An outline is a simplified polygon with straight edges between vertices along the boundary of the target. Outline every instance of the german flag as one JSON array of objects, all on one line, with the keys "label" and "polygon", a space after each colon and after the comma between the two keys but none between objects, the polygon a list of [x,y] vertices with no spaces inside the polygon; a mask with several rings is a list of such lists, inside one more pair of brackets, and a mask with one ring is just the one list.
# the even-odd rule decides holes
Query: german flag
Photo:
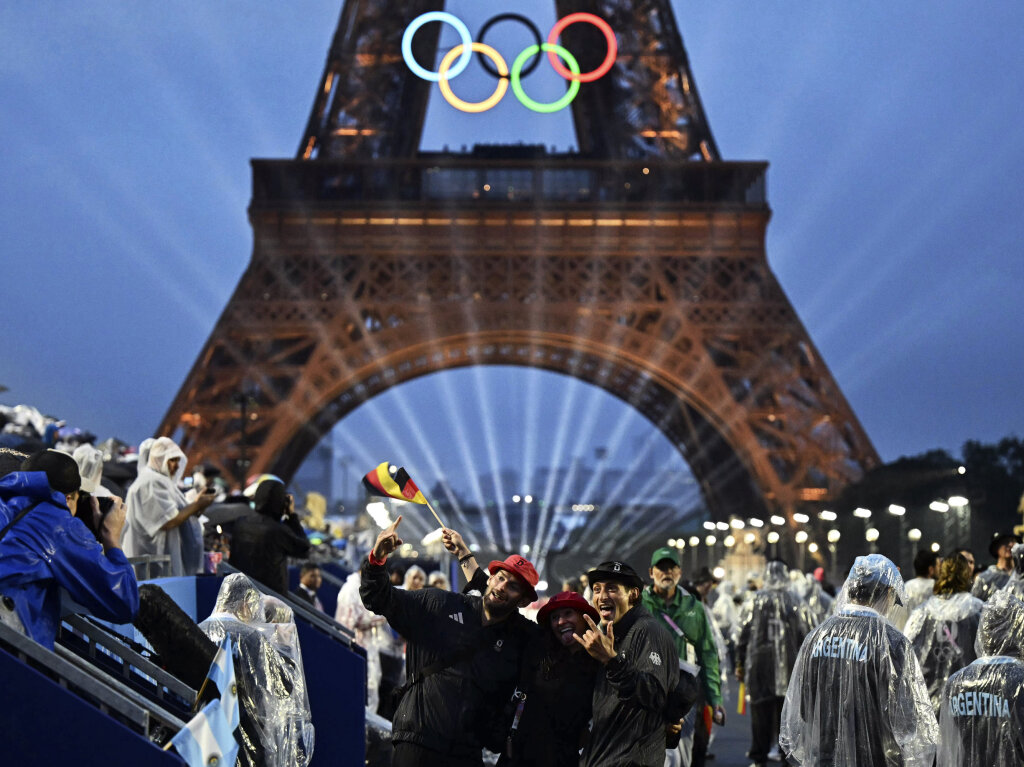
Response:
[{"label": "german flag", "polygon": [[363,485],[371,495],[390,497],[398,500],[422,504],[427,504],[427,500],[409,476],[405,469],[400,467],[392,467],[388,462],[384,462],[366,474],[363,480]]}]

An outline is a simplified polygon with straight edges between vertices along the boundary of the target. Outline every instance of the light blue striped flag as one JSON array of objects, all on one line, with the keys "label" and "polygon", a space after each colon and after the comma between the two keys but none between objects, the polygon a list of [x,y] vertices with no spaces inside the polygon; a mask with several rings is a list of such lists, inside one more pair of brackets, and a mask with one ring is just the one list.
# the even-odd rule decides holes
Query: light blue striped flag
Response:
[{"label": "light blue striped flag", "polygon": [[239,724],[239,708],[232,652],[231,636],[225,636],[216,654],[207,676],[208,680],[217,686],[220,696],[223,712],[229,726],[234,730]]},{"label": "light blue striped flag", "polygon": [[178,733],[171,740],[176,750],[190,767],[231,767],[235,762],[239,747],[233,735],[234,728],[228,724],[220,699],[215,699],[209,703]]}]

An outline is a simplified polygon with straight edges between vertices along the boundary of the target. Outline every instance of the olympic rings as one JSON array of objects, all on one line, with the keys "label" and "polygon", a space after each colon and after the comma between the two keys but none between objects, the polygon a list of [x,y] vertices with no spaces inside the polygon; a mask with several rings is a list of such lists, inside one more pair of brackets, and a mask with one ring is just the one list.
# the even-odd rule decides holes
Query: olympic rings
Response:
[{"label": "olympic rings", "polygon": [[421,78],[429,81],[437,82],[441,79],[439,73],[429,71],[420,66],[415,60],[412,51],[412,39],[421,26],[432,21],[447,22],[454,27],[460,36],[463,48],[463,55],[449,76],[454,77],[461,73],[467,67],[472,56],[471,46],[472,40],[468,27],[458,18],[448,12],[427,12],[414,19],[405,30],[401,43],[403,57],[411,71]]},{"label": "olympic rings", "polygon": [[[503,13],[494,16],[483,25],[477,35],[478,40],[482,43],[488,30],[494,25],[503,21],[517,21],[525,25],[532,34],[538,47],[543,43],[539,30],[527,17],[514,13]],[[531,63],[522,71],[522,76],[528,75],[536,69],[542,59],[538,54]],[[493,70],[485,58],[480,58],[480,64],[490,74],[495,77],[500,77],[499,72]]]},{"label": "olympic rings", "polygon": [[463,101],[455,96],[449,83],[448,71],[454,59],[463,52],[463,46],[460,44],[451,49],[442,60],[439,67],[439,86],[446,100],[453,106],[462,111],[473,113],[487,111],[498,103],[505,94],[508,88],[509,82],[507,78],[509,72],[506,62],[494,48],[485,44],[473,41],[471,45],[472,51],[488,56],[497,66],[498,84],[492,95],[483,101],[473,103]]},{"label": "olympic rings", "polygon": [[551,55],[557,54],[566,60],[573,74],[579,75],[579,65],[575,58],[563,47],[549,43],[545,43],[540,46],[534,45],[524,49],[514,61],[511,74],[512,89],[522,104],[536,113],[552,113],[562,109],[572,102],[580,88],[580,81],[574,78],[567,92],[559,99],[554,102],[546,104],[535,102],[526,95],[521,85],[521,71],[526,59],[544,50]]},{"label": "olympic rings", "polygon": [[[473,42],[465,24],[452,14],[435,10],[416,17],[407,27],[402,38],[402,55],[409,69],[420,78],[438,83],[446,101],[456,108],[468,112],[483,112],[495,106],[504,96],[510,83],[517,98],[523,105],[535,112],[548,113],[559,111],[569,105],[578,93],[581,83],[595,81],[611,70],[617,55],[617,45],[612,27],[598,16],[587,13],[573,13],[556,22],[545,42],[541,43],[537,28],[525,17],[512,13],[500,14],[490,19],[481,29],[479,35],[481,39],[490,27],[502,20],[519,20],[529,27],[538,43],[525,48],[516,58],[510,72],[505,61],[494,48],[481,42]],[[581,74],[577,60],[568,50],[558,44],[558,38],[568,25],[584,22],[592,24],[602,32],[607,43],[607,53],[600,66],[590,72]],[[412,43],[415,33],[425,24],[434,21],[451,24],[460,37],[460,43],[445,54],[437,72],[426,70],[416,62],[412,52]],[[465,102],[454,95],[449,82],[465,70],[474,52],[482,54],[481,63],[486,71],[499,79],[499,84],[488,98],[479,102]],[[536,102],[526,95],[520,79],[534,70],[542,57],[541,51],[546,53],[556,72],[570,83],[565,95],[553,102],[546,103]],[[487,62],[488,58],[497,66],[496,72]],[[525,65],[532,56],[533,61]]]},{"label": "olympic rings", "polygon": [[547,49],[549,60],[557,73],[565,79],[581,82],[591,82],[598,79],[608,72],[614,63],[617,52],[617,45],[613,31],[608,23],[595,15],[587,13],[573,13],[557,21],[549,33],[547,40],[548,44],[555,44],[564,29],[573,23],[588,22],[600,29],[605,37],[607,45],[607,54],[601,65],[590,73],[582,74],[578,72],[571,73],[564,68],[552,49]]}]

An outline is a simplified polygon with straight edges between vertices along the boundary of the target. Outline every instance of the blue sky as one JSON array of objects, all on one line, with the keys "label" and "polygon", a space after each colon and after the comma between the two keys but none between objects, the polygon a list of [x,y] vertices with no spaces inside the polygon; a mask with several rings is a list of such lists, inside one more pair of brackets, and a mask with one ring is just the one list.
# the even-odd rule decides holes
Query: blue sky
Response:
[{"label": "blue sky", "polygon": [[[1024,324],[1021,320],[1024,136],[1020,128],[1024,4],[937,0],[926,3],[702,0],[675,5],[692,66],[718,144],[725,159],[770,161],[768,260],[883,459],[1024,432]],[[29,403],[98,434],[137,442],[154,431],[249,261],[252,243],[247,218],[251,157],[292,157],[297,148],[341,7],[339,2],[70,3],[13,1],[0,7],[0,237],[4,273],[2,403]],[[513,423],[480,425],[475,411],[423,422],[430,446],[397,444],[359,411],[341,425],[365,451],[432,470],[429,448],[450,468],[487,454],[487,463],[521,463],[525,449]],[[464,407],[485,410],[501,400],[502,389],[541,385],[541,405],[528,416],[539,423],[557,423],[567,399],[578,397],[598,414],[587,435],[576,434],[555,460],[589,452],[612,433],[623,432],[624,463],[644,425],[615,428],[632,414],[572,381],[490,373],[474,377],[484,387]],[[432,98],[424,148],[519,140],[566,147],[572,143],[568,113],[547,117],[527,113],[509,97],[489,115],[465,116]],[[363,406],[387,411],[389,395],[404,398],[415,413],[426,412],[437,390],[424,380]],[[509,3],[467,1],[448,5],[476,29],[488,15],[514,9]],[[531,1],[514,5],[545,30],[554,20],[553,4]],[[447,431],[455,420],[466,423],[466,452],[453,447]],[[552,456],[555,433],[538,437]]]}]

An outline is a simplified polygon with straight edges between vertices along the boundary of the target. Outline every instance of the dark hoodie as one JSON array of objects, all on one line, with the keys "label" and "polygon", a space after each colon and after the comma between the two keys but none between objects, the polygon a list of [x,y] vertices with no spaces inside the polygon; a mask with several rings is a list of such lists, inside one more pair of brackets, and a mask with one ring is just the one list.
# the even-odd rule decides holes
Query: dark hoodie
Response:
[{"label": "dark hoodie", "polygon": [[288,576],[287,565],[288,557],[303,557],[309,552],[310,544],[296,518],[289,514],[284,522],[279,521],[285,510],[286,495],[283,483],[275,480],[264,480],[257,489],[254,501],[257,515],[241,518],[235,524],[231,539],[231,564],[261,584],[281,594],[288,593]]}]

